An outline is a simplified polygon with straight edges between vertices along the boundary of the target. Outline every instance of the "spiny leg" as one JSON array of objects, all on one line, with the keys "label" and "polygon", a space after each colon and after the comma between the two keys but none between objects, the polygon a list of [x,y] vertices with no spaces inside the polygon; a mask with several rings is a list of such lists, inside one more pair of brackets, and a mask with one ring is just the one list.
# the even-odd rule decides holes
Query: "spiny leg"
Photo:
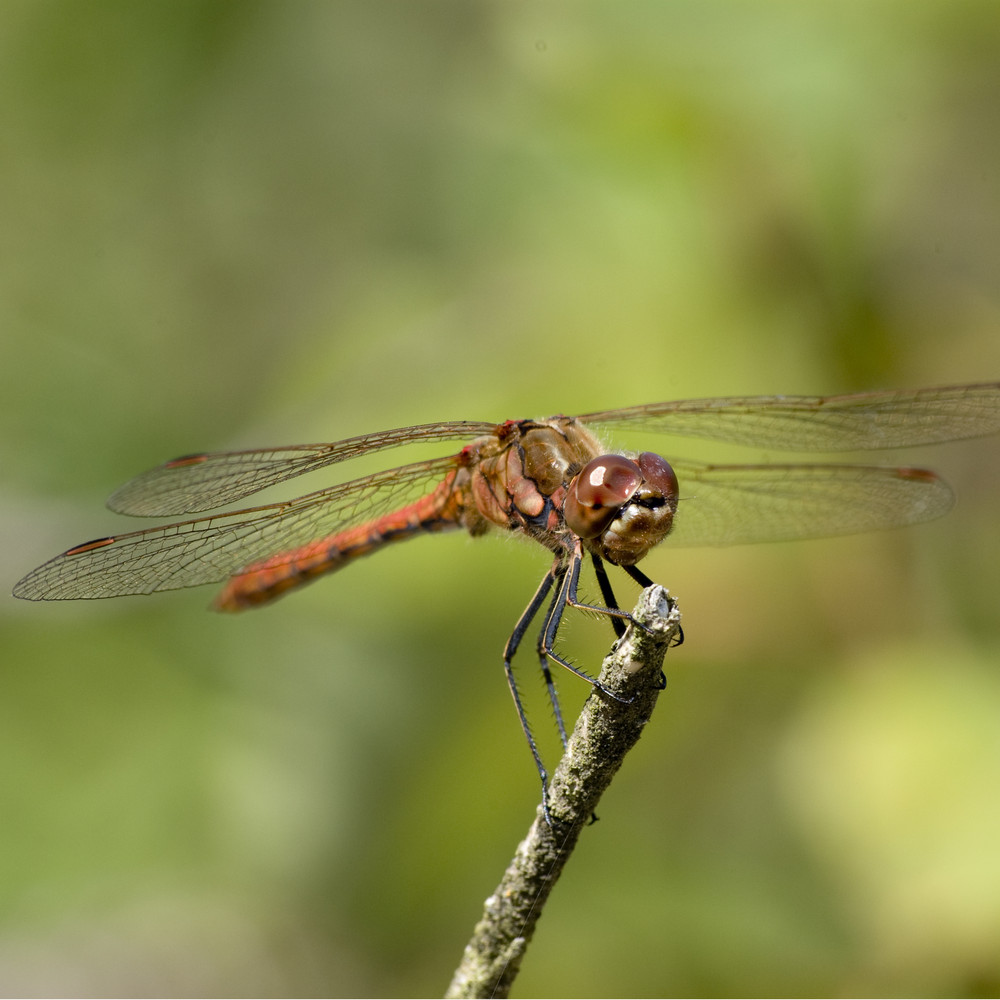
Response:
[{"label": "spiny leg", "polygon": [[545,621],[539,641],[539,653],[546,656],[588,682],[600,692],[619,701],[623,700],[607,689],[595,678],[573,664],[554,650],[558,629],[567,605],[610,615],[615,615],[630,619],[631,616],[616,609],[605,608],[579,603],[576,598],[579,578],[582,562],[582,551],[579,541],[569,557],[568,567],[564,570],[556,595]]},{"label": "spiny leg", "polygon": [[601,559],[596,554],[591,553],[595,571],[601,592],[608,606],[594,605],[578,601],[577,591],[583,555],[581,542],[577,539],[570,558],[571,571],[565,595],[565,603],[574,608],[592,612],[609,617],[619,638],[623,637],[627,624],[633,621],[632,616],[619,608]]},{"label": "spiny leg", "polygon": [[[541,780],[543,812],[547,823],[552,826],[548,805],[548,775],[544,766],[524,710],[512,669],[512,660],[527,630],[557,579],[556,598],[562,589],[562,581],[567,570],[562,560],[557,559],[543,578],[534,595],[517,622],[506,644],[504,651],[504,668],[507,682],[513,698],[520,723],[536,765]],[[558,715],[561,733],[565,743],[565,737],[561,719]],[[546,678],[551,685],[551,675]]]},{"label": "spiny leg", "polygon": [[[582,547],[579,542],[567,556],[557,557],[513,629],[504,650],[504,670],[520,722],[541,779],[543,815],[551,827],[551,818],[548,807],[548,776],[529,725],[513,672],[512,661],[527,630],[555,585],[552,597],[544,617],[537,644],[539,661],[557,723],[562,744],[567,745],[567,735],[548,659],[553,660],[588,682],[601,693],[620,701],[619,697],[607,689],[594,678],[554,651],[559,626],[567,605],[610,617],[617,636],[622,637],[632,616],[619,608],[603,563],[597,555],[592,553],[593,564],[601,593],[608,606],[604,607],[582,603],[577,598],[579,579],[582,563]],[[634,567],[622,567],[643,587],[652,585],[652,581]],[[666,678],[661,674],[663,686]]]},{"label": "spiny leg", "polygon": [[[604,607],[577,602],[575,588],[567,602],[570,606],[603,614],[609,617],[618,638],[623,638],[627,623],[637,624],[629,613],[620,609],[602,560],[597,554],[592,552],[591,555],[595,572],[602,595],[608,606]],[[626,572],[644,588],[654,585],[654,582],[634,566],[620,566]]]},{"label": "spiny leg", "polygon": [[549,659],[543,647],[543,641],[554,616],[562,614],[562,606],[560,602],[560,597],[563,589],[562,582],[566,572],[564,568],[562,576],[557,575],[559,583],[554,592],[536,642],[536,652],[538,656],[540,668],[547,688],[549,698],[556,720],[562,746],[566,747],[568,739],[553,677],[549,664]]},{"label": "spiny leg", "polygon": [[[592,552],[591,555],[593,566],[602,596],[606,604],[610,608],[620,609],[602,560],[597,554]],[[619,639],[624,636],[626,629],[625,621],[617,616],[611,616],[610,620],[616,634]]]}]

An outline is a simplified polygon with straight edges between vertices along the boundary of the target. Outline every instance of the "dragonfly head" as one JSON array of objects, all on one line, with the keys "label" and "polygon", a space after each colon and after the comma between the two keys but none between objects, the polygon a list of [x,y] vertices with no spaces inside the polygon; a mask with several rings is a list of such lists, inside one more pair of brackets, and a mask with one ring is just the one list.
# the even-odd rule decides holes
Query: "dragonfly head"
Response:
[{"label": "dragonfly head", "polygon": [[570,483],[564,503],[564,518],[567,526],[585,542],[586,546],[614,565],[634,565],[664,539],[671,529],[678,498],[678,483],[671,466],[659,455],[644,451],[633,460],[619,455],[605,455],[592,459]]}]

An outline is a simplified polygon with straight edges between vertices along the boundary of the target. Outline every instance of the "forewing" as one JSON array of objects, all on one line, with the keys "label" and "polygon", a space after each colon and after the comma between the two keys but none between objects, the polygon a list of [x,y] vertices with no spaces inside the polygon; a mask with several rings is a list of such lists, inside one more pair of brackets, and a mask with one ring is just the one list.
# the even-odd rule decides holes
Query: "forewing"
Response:
[{"label": "forewing", "polygon": [[247,565],[359,525],[406,504],[433,488],[456,464],[452,457],[404,466],[299,497],[294,500],[124,534],[78,546],[50,560],[23,578],[13,590],[16,597],[34,600],[101,598],[150,593],[224,581]]},{"label": "forewing", "polygon": [[674,401],[581,415],[581,422],[632,430],[642,430],[719,440],[749,446],[797,451],[843,451],[906,447],[980,436],[1000,431],[1000,382],[902,391],[865,393],[824,397],[808,396],[739,397]]},{"label": "forewing", "polygon": [[680,483],[680,500],[668,543],[677,546],[718,546],[863,533],[921,522],[944,515],[952,506],[955,498],[949,485],[934,473],[924,469],[832,464],[792,465],[697,465],[689,463],[673,463]]},{"label": "forewing", "polygon": [[414,426],[359,436],[330,444],[301,445],[271,449],[196,454],[172,460],[141,474],[118,489],[108,500],[108,507],[114,511],[135,516],[169,516],[200,512],[223,506],[286,480],[354,458],[409,444],[433,441],[466,441],[493,431],[496,425],[488,423],[460,421]]}]

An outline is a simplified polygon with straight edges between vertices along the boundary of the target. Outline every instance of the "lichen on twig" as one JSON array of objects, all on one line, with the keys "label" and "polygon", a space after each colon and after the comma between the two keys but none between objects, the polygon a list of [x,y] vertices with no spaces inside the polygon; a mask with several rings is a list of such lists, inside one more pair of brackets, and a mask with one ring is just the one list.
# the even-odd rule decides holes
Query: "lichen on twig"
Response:
[{"label": "lichen on twig", "polygon": [[582,710],[548,789],[550,827],[539,804],[534,823],[518,848],[497,889],[485,902],[484,911],[445,996],[450,997],[507,997],[546,900],[575,845],[581,830],[591,821],[600,798],[630,750],[638,740],[662,689],[662,662],[667,649],[680,639],[680,615],[675,603],[661,586],[647,587],[632,614],[633,622],[605,659],[598,682],[615,697],[604,695],[595,688]]}]

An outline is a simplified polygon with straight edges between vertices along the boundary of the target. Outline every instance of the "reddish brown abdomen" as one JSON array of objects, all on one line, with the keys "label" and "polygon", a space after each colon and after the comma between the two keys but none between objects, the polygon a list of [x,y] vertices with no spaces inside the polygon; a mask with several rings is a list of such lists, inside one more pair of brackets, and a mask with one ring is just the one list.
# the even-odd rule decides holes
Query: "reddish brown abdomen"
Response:
[{"label": "reddish brown abdomen", "polygon": [[248,565],[230,579],[213,603],[216,610],[235,611],[265,603],[328,572],[332,572],[391,543],[403,541],[422,533],[434,533],[463,527],[462,514],[464,507],[460,493],[453,489],[454,471],[431,493],[404,507],[358,526]]}]

